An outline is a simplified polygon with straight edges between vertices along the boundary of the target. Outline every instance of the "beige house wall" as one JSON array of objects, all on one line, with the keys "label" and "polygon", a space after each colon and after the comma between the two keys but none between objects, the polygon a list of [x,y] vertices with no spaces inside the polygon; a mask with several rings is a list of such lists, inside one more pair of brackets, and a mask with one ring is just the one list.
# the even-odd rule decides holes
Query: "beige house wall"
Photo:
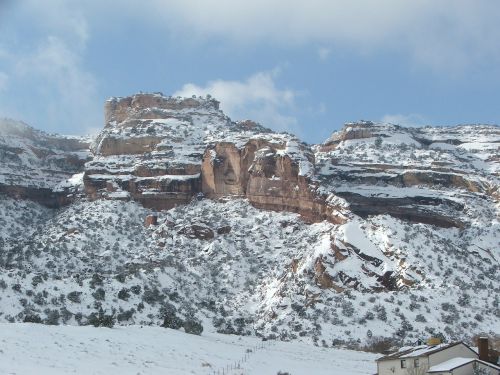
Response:
[{"label": "beige house wall", "polygon": [[[464,344],[459,344],[424,357],[419,357],[420,366],[418,370],[414,368],[414,358],[407,358],[406,360],[407,368],[401,368],[401,359],[397,359],[377,362],[378,374],[381,375],[421,375],[426,374],[426,370],[433,366],[444,362],[450,359],[458,357],[469,358],[475,358],[479,357]],[[453,374],[448,372],[443,372],[443,375]],[[462,375],[462,373],[454,372],[453,375],[458,374]],[[472,374],[472,372],[465,372],[464,374]],[[491,375],[499,375],[494,373]]]},{"label": "beige house wall", "polygon": [[468,364],[463,366],[455,369],[451,372],[451,374],[456,375],[473,375],[473,364],[471,363]]},{"label": "beige house wall", "polygon": [[428,357],[418,357],[419,361],[419,367],[417,372],[414,366],[414,360],[418,358],[409,358],[405,359],[407,366],[406,368],[401,368],[401,359],[397,359],[385,361],[378,362],[378,375],[422,375],[426,374],[426,370],[429,368],[428,363]]}]

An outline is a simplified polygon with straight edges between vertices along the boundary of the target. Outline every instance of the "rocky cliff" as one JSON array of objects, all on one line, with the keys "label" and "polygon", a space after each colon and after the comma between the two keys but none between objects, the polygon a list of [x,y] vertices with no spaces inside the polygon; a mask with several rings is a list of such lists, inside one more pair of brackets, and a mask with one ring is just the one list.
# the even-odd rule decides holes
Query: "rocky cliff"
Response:
[{"label": "rocky cliff", "polygon": [[[437,192],[448,188],[475,193],[498,199],[498,128],[483,126],[448,128],[407,129],[394,125],[363,122],[348,124],[321,145],[309,147],[291,135],[273,133],[252,122],[234,123],[221,112],[217,101],[210,98],[174,98],[156,94],[139,94],[131,97],[110,99],[105,106],[105,127],[92,146],[94,158],[86,167],[84,180],[87,194],[93,198],[102,197],[137,200],[147,207],[162,209],[186,203],[199,194],[216,199],[227,196],[245,197],[258,208],[298,212],[310,221],[328,220],[339,223],[345,220],[338,197],[346,200],[354,213],[363,216],[386,213],[401,219],[447,227],[463,227],[459,213],[464,205]],[[375,186],[386,191],[385,195],[363,194],[364,186]],[[415,186],[417,194],[407,193]],[[479,152],[473,157],[470,150]]]},{"label": "rocky cliff", "polygon": [[24,123],[8,119],[0,119],[0,192],[13,197],[24,199],[30,199],[51,207],[57,207],[69,203],[78,189],[78,178],[72,177],[76,174],[83,172],[83,168],[90,155],[89,149],[90,139],[79,137],[52,135],[36,130]]},{"label": "rocky cliff", "polygon": [[239,123],[231,122],[219,109],[218,102],[210,98],[178,98],[166,97],[160,94],[139,94],[132,97],[109,99],[105,106],[105,127],[91,147],[95,158],[86,165],[84,180],[86,193],[93,198],[103,197],[119,199],[131,199],[141,202],[144,206],[159,209],[168,209],[186,203],[199,194],[215,199],[229,196],[246,198],[257,207],[282,211],[298,212],[311,221],[327,220],[342,221],[341,215],[326,202],[326,197],[315,193],[318,187],[314,179],[314,155],[309,147],[293,136],[286,134],[276,134],[250,121]]},{"label": "rocky cliff", "polygon": [[317,193],[318,186],[314,178],[314,155],[306,145],[298,143],[295,139],[280,138],[262,139],[255,136],[239,149],[234,143],[221,142],[208,147],[205,153],[202,165],[202,193],[208,197],[213,199],[231,196],[247,198],[251,204],[259,208],[300,213],[306,220],[313,222],[328,220],[339,223],[343,220],[341,211],[336,207],[327,203],[325,197]]},{"label": "rocky cliff", "polygon": [[316,147],[316,158],[323,190],[335,193],[348,201],[353,212],[362,216],[385,214],[411,221],[431,224],[443,227],[453,227],[462,228],[464,224],[460,218],[465,206],[464,199],[473,195],[498,203],[499,169],[498,152],[500,144],[500,129],[494,126],[461,126],[453,128],[404,128],[396,125],[361,122],[346,125],[341,131],[335,133],[323,144]]}]

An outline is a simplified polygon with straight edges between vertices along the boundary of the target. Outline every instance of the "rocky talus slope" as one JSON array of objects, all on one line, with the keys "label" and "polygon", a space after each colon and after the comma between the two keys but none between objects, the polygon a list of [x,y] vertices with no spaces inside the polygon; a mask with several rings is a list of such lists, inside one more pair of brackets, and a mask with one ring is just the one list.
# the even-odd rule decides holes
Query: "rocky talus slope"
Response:
[{"label": "rocky talus slope", "polygon": [[291,134],[275,133],[251,121],[232,122],[212,98],[176,98],[155,94],[138,94],[131,97],[109,99],[105,105],[105,127],[90,145],[86,139],[50,136],[10,120],[0,127],[1,148],[0,194],[0,320],[76,324],[98,324],[110,316],[121,324],[163,324],[188,330],[200,321],[207,330],[311,341],[326,346],[342,344],[358,347],[383,337],[408,342],[432,334],[465,339],[479,332],[500,333],[499,289],[500,209],[500,127],[477,125],[449,127],[406,128],[394,125],[367,122],[349,123],[320,145],[307,145]]}]

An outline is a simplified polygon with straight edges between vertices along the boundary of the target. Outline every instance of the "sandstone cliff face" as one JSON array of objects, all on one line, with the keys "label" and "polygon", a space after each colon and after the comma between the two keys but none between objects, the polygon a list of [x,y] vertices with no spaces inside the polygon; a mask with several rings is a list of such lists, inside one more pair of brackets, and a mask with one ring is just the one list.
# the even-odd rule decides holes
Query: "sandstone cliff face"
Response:
[{"label": "sandstone cliff face", "polygon": [[193,110],[200,109],[208,105],[217,111],[219,108],[219,103],[214,99],[209,99],[201,101],[195,98],[179,98],[167,97],[160,93],[154,94],[137,94],[129,97],[121,98],[111,98],[105,104],[104,117],[105,115],[105,123],[109,125],[113,123],[119,124],[136,119],[161,119],[165,118],[165,114],[171,111]]},{"label": "sandstone cliff face", "polygon": [[[218,143],[206,149],[204,155],[202,165],[202,190],[207,197],[212,198],[218,198],[229,195],[245,197],[249,175],[248,169],[253,161],[255,150],[250,155],[237,147],[232,143]],[[245,151],[249,151],[250,147],[245,147]]]},{"label": "sandstone cliff face", "polygon": [[[343,221],[335,209],[327,204],[325,197],[317,194],[316,190],[317,186],[312,177],[311,172],[314,168],[314,157],[306,146],[297,144],[292,141],[285,143],[274,143],[260,139],[251,139],[240,149],[233,144],[227,143],[218,144],[207,149],[205,153],[202,168],[202,192],[211,198],[217,198],[229,195],[246,197],[256,207],[280,211],[287,211],[299,213],[309,221],[315,221],[330,220],[336,222]],[[296,160],[285,151],[291,147],[288,143],[292,143],[300,157]],[[306,169],[301,171],[301,166]]]},{"label": "sandstone cliff face", "polygon": [[350,123],[345,126],[340,132],[333,133],[331,137],[321,145],[321,152],[327,152],[333,150],[341,143],[345,141],[352,140],[366,139],[377,135],[377,132],[373,122],[369,121],[361,121],[358,123]]},{"label": "sandstone cliff face", "polygon": [[128,155],[141,154],[147,152],[152,152],[161,140],[155,136],[147,136],[137,137],[125,140],[119,138],[107,137],[102,140],[99,146],[99,154],[103,156],[118,155]]},{"label": "sandstone cliff face", "polygon": [[347,192],[337,192],[338,195],[348,201],[350,209],[353,213],[362,217],[367,217],[371,215],[390,215],[397,218],[408,221],[433,225],[444,228],[452,228],[450,227],[463,228],[463,224],[457,212],[464,210],[464,205],[450,200],[434,197],[423,197],[419,196],[396,198],[382,198],[374,196],[369,197],[359,194]]},{"label": "sandstone cliff face", "polygon": [[168,209],[180,204],[185,204],[201,191],[201,162],[207,135],[227,125],[228,119],[218,108],[218,102],[212,99],[177,98],[167,97],[160,94],[139,94],[125,98],[112,98],[105,103],[105,128],[98,136],[91,147],[94,157],[86,166],[84,180],[86,194],[92,198],[131,199],[139,201],[145,206],[160,209]]}]

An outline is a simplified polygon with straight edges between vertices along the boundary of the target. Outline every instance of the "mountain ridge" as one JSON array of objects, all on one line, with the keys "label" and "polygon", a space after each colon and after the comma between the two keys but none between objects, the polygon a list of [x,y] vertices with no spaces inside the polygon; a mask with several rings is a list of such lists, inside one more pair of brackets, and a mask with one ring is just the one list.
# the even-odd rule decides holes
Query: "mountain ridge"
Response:
[{"label": "mountain ridge", "polygon": [[[90,324],[98,311],[112,315],[119,324],[159,324],[169,317],[177,317],[179,322],[200,321],[207,330],[293,340],[308,340],[326,346],[342,343],[354,347],[381,337],[404,341],[431,334],[467,339],[479,331],[496,335],[500,330],[498,283],[500,237],[499,172],[500,126],[472,126],[413,128],[369,122],[348,123],[320,145],[307,145],[291,134],[273,132],[251,121],[236,123],[223,114],[214,98],[175,98],[143,93],[124,98],[112,98],[105,103],[105,127],[90,145],[86,139],[51,144],[40,135],[38,140],[0,133],[2,206],[1,258],[0,297],[7,307],[0,314],[0,318],[8,321],[39,320],[47,323]],[[53,194],[57,199],[47,202],[26,188],[42,189],[39,195]],[[158,216],[158,225],[143,226],[147,215]],[[21,151],[12,151],[12,139],[16,140]]]}]

